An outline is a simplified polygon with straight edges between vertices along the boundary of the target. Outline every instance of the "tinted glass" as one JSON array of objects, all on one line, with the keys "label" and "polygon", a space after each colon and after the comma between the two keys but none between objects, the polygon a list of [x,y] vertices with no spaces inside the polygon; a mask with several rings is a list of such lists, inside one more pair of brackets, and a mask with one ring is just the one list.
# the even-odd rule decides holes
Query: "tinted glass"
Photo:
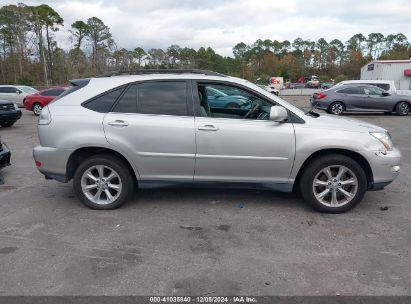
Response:
[{"label": "tinted glass", "polygon": [[40,95],[45,96],[57,96],[64,92],[65,90],[58,89],[54,89],[52,90],[48,90],[41,93]]},{"label": "tinted glass", "polygon": [[378,87],[386,91],[388,91],[390,89],[390,85],[389,84],[377,83],[374,84],[370,83],[369,85],[377,86]]},{"label": "tinted glass", "polygon": [[0,87],[0,93],[17,93],[15,92],[19,90],[18,89],[13,87]]},{"label": "tinted glass", "polygon": [[384,92],[386,91],[378,87],[374,86],[372,87],[365,87],[363,88],[365,93],[365,94],[370,95],[382,95],[383,91]]},{"label": "tinted glass", "polygon": [[119,87],[121,88],[118,88],[93,99],[92,100],[87,102],[83,105],[84,107],[94,111],[102,113],[106,113],[110,111],[115,102],[120,95],[124,89],[124,87]]},{"label": "tinted glass", "polygon": [[359,87],[348,87],[350,88],[346,88],[342,90],[337,91],[340,93],[349,94],[363,94],[363,90]]},{"label": "tinted glass", "polygon": [[115,107],[113,111],[113,112],[126,113],[137,113],[137,85],[131,85],[123,95]]},{"label": "tinted glass", "polygon": [[171,115],[182,116],[187,116],[187,88],[185,82],[151,82],[139,85],[138,92],[138,112],[145,114]]}]

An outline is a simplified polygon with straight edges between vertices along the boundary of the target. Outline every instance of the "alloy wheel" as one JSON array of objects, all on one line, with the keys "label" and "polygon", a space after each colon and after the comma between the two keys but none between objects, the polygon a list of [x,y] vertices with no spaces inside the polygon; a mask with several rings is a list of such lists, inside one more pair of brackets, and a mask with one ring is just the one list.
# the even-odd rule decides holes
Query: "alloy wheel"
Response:
[{"label": "alloy wheel", "polygon": [[353,171],[346,167],[341,165],[336,165],[334,166],[327,166],[319,171],[314,178],[312,187],[313,189],[314,195],[318,202],[328,207],[340,207],[349,203],[355,196],[358,190],[358,180]]},{"label": "alloy wheel", "polygon": [[338,103],[333,105],[332,104],[331,111],[332,113],[336,115],[340,115],[343,111],[343,107],[342,104]]},{"label": "alloy wheel", "polygon": [[122,182],[120,177],[118,173],[113,169],[107,166],[103,165],[96,165],[87,169],[83,174],[81,180],[81,188],[84,195],[92,202],[99,205],[104,205],[112,203],[120,196],[122,189]]},{"label": "alloy wheel", "polygon": [[406,103],[402,103],[400,106],[400,111],[402,115],[407,115],[409,112],[409,105]]},{"label": "alloy wheel", "polygon": [[33,111],[36,115],[40,115],[43,107],[41,105],[37,104],[36,103],[33,107]]}]

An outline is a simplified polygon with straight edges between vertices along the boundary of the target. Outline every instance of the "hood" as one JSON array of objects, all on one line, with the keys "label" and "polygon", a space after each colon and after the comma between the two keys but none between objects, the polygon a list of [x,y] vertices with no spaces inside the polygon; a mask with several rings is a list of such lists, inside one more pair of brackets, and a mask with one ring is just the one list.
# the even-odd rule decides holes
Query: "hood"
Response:
[{"label": "hood", "polygon": [[321,128],[331,130],[341,130],[353,132],[360,132],[364,133],[373,132],[383,132],[387,131],[383,128],[373,124],[352,118],[327,114],[321,114],[318,118],[310,117],[310,126],[314,126],[317,128]]}]

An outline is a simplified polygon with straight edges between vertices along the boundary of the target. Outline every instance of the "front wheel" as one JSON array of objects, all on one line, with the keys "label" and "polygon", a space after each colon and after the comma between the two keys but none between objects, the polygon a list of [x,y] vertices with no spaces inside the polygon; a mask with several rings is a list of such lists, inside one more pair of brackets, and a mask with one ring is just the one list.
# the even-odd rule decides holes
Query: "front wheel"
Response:
[{"label": "front wheel", "polygon": [[345,107],[343,103],[339,102],[335,102],[331,104],[328,110],[329,114],[338,115],[342,115],[345,109]]},{"label": "front wheel", "polygon": [[305,201],[309,203],[313,208],[321,212],[330,213],[343,213],[355,207],[362,199],[366,191],[367,185],[366,175],[360,165],[355,161],[347,156],[335,154],[336,155],[329,155],[318,158],[305,168],[301,176],[300,183],[301,193]]},{"label": "front wheel", "polygon": [[82,162],[77,169],[74,175],[73,184],[74,190],[78,198],[88,207],[94,209],[115,209],[127,202],[133,193],[135,180],[131,171],[127,165],[123,161],[108,154],[101,154],[89,158]]},{"label": "front wheel", "polygon": [[400,116],[405,116],[409,114],[410,108],[410,104],[407,102],[400,102],[396,107],[396,114]]},{"label": "front wheel", "polygon": [[39,103],[35,103],[33,106],[32,110],[35,115],[38,116],[39,116],[42,110],[43,106]]}]

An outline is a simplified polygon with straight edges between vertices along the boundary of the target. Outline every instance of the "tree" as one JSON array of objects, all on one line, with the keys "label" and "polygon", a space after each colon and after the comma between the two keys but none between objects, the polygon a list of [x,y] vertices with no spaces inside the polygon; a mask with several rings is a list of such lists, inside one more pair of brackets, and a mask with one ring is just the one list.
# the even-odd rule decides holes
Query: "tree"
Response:
[{"label": "tree", "polygon": [[371,33],[368,35],[368,39],[366,40],[368,49],[368,55],[370,59],[375,58],[377,58],[380,53],[382,50],[382,44],[384,41],[384,35],[380,33]]},{"label": "tree", "polygon": [[92,45],[92,63],[99,73],[101,73],[103,69],[104,61],[104,55],[107,54],[107,49],[113,45],[112,35],[108,26],[105,25],[103,21],[96,17],[92,17],[87,20],[87,24],[88,30],[86,36],[90,41]]},{"label": "tree", "polygon": [[143,48],[139,47],[136,47],[132,52],[132,54],[133,58],[137,59],[138,63],[138,67],[140,68],[141,66],[141,62],[142,60],[147,54]]},{"label": "tree", "polygon": [[168,56],[168,60],[171,67],[172,68],[174,68],[177,62],[178,59],[179,61],[179,58],[181,51],[182,50],[180,46],[176,45],[171,45],[171,46],[167,48],[166,55]]},{"label": "tree", "polygon": [[71,24],[72,29],[70,31],[73,36],[75,40],[75,47],[78,51],[81,47],[81,45],[83,41],[86,37],[88,35],[89,29],[88,25],[84,22],[80,20],[79,21],[75,21],[75,22]]},{"label": "tree", "polygon": [[[64,21],[58,13],[52,8],[45,4],[43,4],[33,8],[35,12],[36,16],[36,21],[38,22],[40,27],[44,27],[46,33],[46,37],[48,60],[48,64],[50,75],[51,80],[53,81],[53,45],[51,33],[59,30],[58,26],[63,26]],[[39,34],[42,35],[42,33]]]}]

